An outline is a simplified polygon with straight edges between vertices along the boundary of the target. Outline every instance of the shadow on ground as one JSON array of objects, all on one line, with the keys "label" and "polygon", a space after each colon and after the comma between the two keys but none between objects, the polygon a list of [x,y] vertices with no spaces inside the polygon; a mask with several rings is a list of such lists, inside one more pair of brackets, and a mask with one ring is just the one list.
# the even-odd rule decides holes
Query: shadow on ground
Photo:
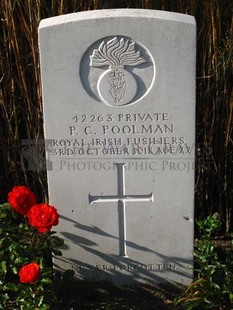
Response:
[{"label": "shadow on ground", "polygon": [[157,287],[151,284],[124,286],[116,286],[108,282],[103,281],[99,282],[87,281],[71,281],[64,289],[62,293],[63,297],[63,309],[75,310],[82,309],[93,309],[97,310],[104,309],[115,309],[113,310],[125,309],[129,310],[140,309],[150,310],[173,309],[172,301],[181,291],[181,289],[176,287]]}]

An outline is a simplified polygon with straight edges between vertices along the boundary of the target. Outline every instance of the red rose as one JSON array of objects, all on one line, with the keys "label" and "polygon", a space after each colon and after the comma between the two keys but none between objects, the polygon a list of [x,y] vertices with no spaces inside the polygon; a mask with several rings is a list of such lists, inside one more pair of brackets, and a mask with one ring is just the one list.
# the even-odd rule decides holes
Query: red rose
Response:
[{"label": "red rose", "polygon": [[57,225],[58,223],[59,216],[55,207],[42,203],[41,204],[37,204],[32,207],[27,214],[27,216],[29,220],[29,224],[37,228],[37,230],[41,233],[43,233],[49,231],[52,227],[53,226]]},{"label": "red rose", "polygon": [[9,192],[8,195],[8,201],[11,206],[18,212],[23,215],[25,215],[29,210],[32,206],[36,204],[36,197],[33,192],[29,191],[31,190],[24,186],[17,186],[13,188],[12,192]]},{"label": "red rose", "polygon": [[40,266],[36,263],[33,262],[33,263],[28,264],[22,267],[19,271],[20,282],[23,283],[32,283],[36,282],[40,275]]}]

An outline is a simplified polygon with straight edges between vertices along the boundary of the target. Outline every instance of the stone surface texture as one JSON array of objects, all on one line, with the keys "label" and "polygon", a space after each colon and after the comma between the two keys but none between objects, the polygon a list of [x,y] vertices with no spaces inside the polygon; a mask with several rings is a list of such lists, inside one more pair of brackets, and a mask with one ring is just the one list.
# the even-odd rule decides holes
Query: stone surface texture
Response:
[{"label": "stone surface texture", "polygon": [[60,222],[56,229],[65,242],[63,256],[55,260],[56,267],[63,270],[73,269],[77,277],[101,280],[110,280],[118,284],[151,281],[156,283],[173,282],[184,284],[190,283],[192,279],[193,258],[192,254],[193,246],[195,126],[195,76],[196,32],[195,19],[191,16],[161,11],[130,9],[118,9],[83,12],[42,20],[39,29],[44,115],[45,138],[47,147],[48,179],[50,204],[56,206],[60,215]]}]

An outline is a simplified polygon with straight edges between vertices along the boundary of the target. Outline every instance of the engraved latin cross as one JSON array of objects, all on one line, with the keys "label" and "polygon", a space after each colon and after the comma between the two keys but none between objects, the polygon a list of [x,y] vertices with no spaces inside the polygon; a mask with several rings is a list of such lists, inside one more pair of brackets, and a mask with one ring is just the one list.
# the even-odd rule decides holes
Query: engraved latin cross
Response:
[{"label": "engraved latin cross", "polygon": [[153,202],[153,192],[149,194],[141,195],[129,195],[125,193],[125,163],[116,163],[117,171],[118,192],[117,195],[108,195],[94,196],[89,193],[89,204],[95,203],[110,202],[118,202],[118,212],[119,234],[119,255],[125,257],[127,256],[126,249],[126,221],[125,206],[126,202],[137,202],[146,201]]}]

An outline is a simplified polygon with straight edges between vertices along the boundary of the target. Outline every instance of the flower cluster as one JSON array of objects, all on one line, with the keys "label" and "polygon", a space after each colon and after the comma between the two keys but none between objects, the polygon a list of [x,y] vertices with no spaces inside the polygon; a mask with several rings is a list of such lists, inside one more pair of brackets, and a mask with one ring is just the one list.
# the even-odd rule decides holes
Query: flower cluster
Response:
[{"label": "flower cluster", "polygon": [[40,275],[40,267],[37,263],[33,262],[32,263],[25,265],[19,270],[19,274],[20,282],[23,283],[35,283],[38,279]]},{"label": "flower cluster", "polygon": [[12,208],[22,215],[26,215],[29,210],[32,206],[36,204],[36,197],[33,192],[29,191],[31,190],[24,186],[17,186],[13,188],[12,192],[9,192],[8,195],[8,201]]},{"label": "flower cluster", "polygon": [[29,224],[35,227],[39,231],[37,232],[43,233],[49,231],[52,227],[53,226],[57,225],[58,223],[59,216],[55,208],[55,207],[42,203],[41,204],[37,204],[31,207],[31,208],[27,214],[28,220],[29,220]]},{"label": "flower cluster", "polygon": [[[50,231],[52,227],[58,224],[59,216],[55,207],[44,203],[37,203],[35,194],[28,188],[24,186],[16,186],[8,195],[8,201],[11,207],[21,215],[26,216],[28,224],[36,228],[39,233],[45,233]],[[20,282],[23,283],[35,283],[39,278],[41,273],[40,269],[40,265],[35,262],[30,263],[25,265],[18,271]]]},{"label": "flower cluster", "polygon": [[29,224],[35,227],[40,233],[44,233],[49,231],[52,227],[58,224],[59,216],[55,207],[49,205],[44,203],[36,204],[36,198],[34,193],[30,191],[31,190],[24,186],[16,186],[8,195],[8,201],[12,208],[18,212],[22,215],[26,215],[28,219]]}]

